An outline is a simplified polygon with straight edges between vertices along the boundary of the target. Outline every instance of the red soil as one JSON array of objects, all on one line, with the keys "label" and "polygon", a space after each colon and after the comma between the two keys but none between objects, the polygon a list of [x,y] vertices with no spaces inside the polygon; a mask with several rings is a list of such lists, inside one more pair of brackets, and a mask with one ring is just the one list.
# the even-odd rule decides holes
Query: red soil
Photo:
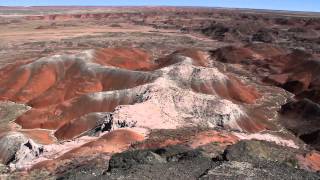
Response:
[{"label": "red soil", "polygon": [[318,57],[307,53],[301,50],[293,50],[291,51],[275,47],[265,44],[253,44],[253,45],[241,47],[233,47],[235,46],[221,48],[212,52],[212,56],[217,60],[228,63],[243,64],[250,70],[258,74],[262,78],[264,82],[270,83],[281,87],[297,95],[298,98],[308,98],[316,102],[320,102],[319,90],[320,84],[319,79],[320,61]]},{"label": "red soil", "polygon": [[320,171],[320,153],[315,151],[311,152],[305,155],[304,157],[300,156],[298,158],[300,161],[300,166],[301,164],[303,168],[308,169],[313,171],[318,172]]},{"label": "red soil", "polygon": [[250,114],[252,116],[248,117],[244,117],[236,121],[241,128],[242,129],[247,132],[253,133],[260,132],[264,130],[276,129],[275,128],[275,126],[268,122],[268,120],[262,117],[255,116]]},{"label": "red soil", "polygon": [[[198,80],[192,82],[191,86],[194,91],[203,93],[208,94],[217,94],[225,98],[251,104],[261,97],[261,96],[253,87],[249,87],[245,85],[238,79],[230,75],[229,78],[223,85],[221,82],[207,81]],[[157,63],[158,63],[160,67],[165,67],[179,62],[180,59],[177,58],[178,55],[189,57],[193,60],[192,63],[193,65],[198,66],[208,67],[209,65],[208,58],[205,58],[204,52],[194,49],[184,49],[175,52],[171,55],[164,58],[159,59]]]},{"label": "red soil", "polygon": [[44,161],[34,165],[32,169],[44,169],[51,170],[55,169],[67,161],[71,161],[75,158],[86,157],[86,156],[91,157],[96,154],[109,153],[114,153],[121,152],[127,149],[133,143],[144,140],[144,136],[129,130],[117,130],[109,133],[101,137],[97,140],[88,143],[78,148],[72,150],[68,152],[56,159],[52,160]]},{"label": "red soil", "polygon": [[225,83],[210,81],[196,81],[191,84],[191,86],[194,91],[203,93],[208,94],[217,94],[222,97],[231,100],[239,101],[239,102],[251,104],[255,103],[257,99],[259,99],[261,96],[256,90],[255,88],[248,86],[244,85],[240,80],[234,77],[230,76],[229,77]]},{"label": "red soil", "polygon": [[157,61],[158,67],[155,68],[157,68],[166,67],[179,62],[182,59],[178,59],[177,56],[182,56],[189,57],[193,60],[192,63],[192,64],[196,66],[200,66],[207,67],[209,63],[207,58],[205,58],[204,53],[204,52],[194,49],[181,49],[183,50],[179,50],[166,57],[158,59]]},{"label": "red soil", "polygon": [[201,132],[194,137],[193,137],[189,143],[189,145],[193,148],[197,148],[197,147],[211,143],[216,143],[220,145],[218,146],[225,146],[230,145],[236,143],[239,139],[235,136],[231,134],[221,132],[211,130],[207,131]]},{"label": "red soil", "polygon": [[[42,61],[36,61],[27,65],[21,66],[21,63],[3,68],[0,72],[3,78],[0,79],[0,86],[5,88],[0,93],[0,100],[10,100],[16,102],[27,103],[27,104],[38,108],[60,103],[66,100],[92,92],[96,92],[129,88],[146,83],[152,80],[152,77],[148,74],[130,71],[122,70],[103,69],[102,67],[91,67],[92,65],[78,59],[67,57],[59,57]],[[129,69],[150,68],[151,63],[148,55],[140,50],[132,49],[105,49],[107,50],[96,51],[95,56],[91,61],[105,65],[109,65],[127,68]],[[89,56],[85,61],[90,61]],[[132,63],[123,63],[128,61]],[[115,63],[119,60],[119,64]]]},{"label": "red soil", "polygon": [[78,148],[71,150],[59,158],[62,159],[69,159],[73,157],[79,156],[83,156],[101,153],[114,153],[122,151],[128,148],[131,144],[135,142],[142,141],[144,138],[144,136],[129,130],[115,130],[103,136],[97,140],[88,143]]},{"label": "red soil", "polygon": [[101,120],[101,117],[95,114],[89,114],[84,116],[83,116],[78,119],[75,119],[67,123],[66,123],[61,127],[54,133],[55,137],[59,140],[62,140],[71,139],[79,135],[84,132],[85,132],[94,128],[98,125],[97,121]]},{"label": "red soil", "polygon": [[45,20],[49,21],[56,20],[62,20],[79,19],[87,19],[92,18],[96,19],[107,18],[112,14],[106,13],[101,13],[97,14],[52,14],[48,15],[30,16],[29,16],[24,17],[28,20]]},{"label": "red soil", "polygon": [[110,49],[102,49],[98,51],[95,52],[95,62],[96,62],[103,65],[108,65],[126,69],[133,70],[148,70],[155,66],[152,61],[150,55],[143,51],[138,49],[113,48],[108,48]]},{"label": "red soil", "polygon": [[223,147],[236,143],[239,139],[239,138],[227,132],[218,131],[210,130],[206,130],[208,131],[204,131],[198,132],[194,134],[186,134],[185,133],[183,137],[175,137],[169,136],[171,137],[161,138],[154,137],[152,136],[148,138],[152,140],[147,140],[135,145],[135,148],[142,149],[147,149],[160,148],[173,145],[186,145],[192,147],[190,148],[195,148],[211,143],[215,143],[220,146]]},{"label": "red soil", "polygon": [[[101,95],[97,95],[97,97],[93,97],[92,95],[86,95],[67,101],[56,106],[51,106],[47,108],[38,109],[36,108],[32,109],[21,116],[15,122],[19,124],[24,128],[29,129],[38,128],[53,129],[57,129],[74,119],[78,119],[82,116],[92,112],[113,112],[114,108],[120,105],[129,104],[134,104],[137,100],[135,94],[128,94],[125,90],[117,94]],[[87,124],[86,128],[90,127],[90,124]]]},{"label": "red soil", "polygon": [[[271,58],[275,56],[282,55],[286,53],[286,51],[280,48],[266,44],[254,44],[256,45],[251,45],[242,47],[238,47],[232,46],[224,47],[212,52],[217,60],[221,61],[221,62],[237,64],[250,63],[254,63],[254,61],[257,61],[266,59]],[[258,63],[260,62],[255,62]]]},{"label": "red soil", "polygon": [[20,130],[22,131],[18,131],[23,134],[27,137],[34,140],[35,142],[40,144],[47,145],[55,143],[55,139],[51,133],[52,133],[51,131],[43,130]]}]

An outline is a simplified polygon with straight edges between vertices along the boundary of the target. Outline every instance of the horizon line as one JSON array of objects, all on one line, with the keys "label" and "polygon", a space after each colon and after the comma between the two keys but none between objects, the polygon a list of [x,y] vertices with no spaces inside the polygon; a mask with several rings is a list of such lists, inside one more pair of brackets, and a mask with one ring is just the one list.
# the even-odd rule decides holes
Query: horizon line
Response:
[{"label": "horizon line", "polygon": [[119,7],[117,8],[126,7],[168,7],[187,8],[205,8],[222,9],[233,10],[231,9],[240,10],[251,10],[266,11],[270,11],[289,12],[295,12],[300,13],[298,12],[315,13],[320,13],[320,11],[313,11],[299,10],[295,10],[275,9],[271,9],[265,8],[267,9],[259,8],[250,8],[234,7],[230,7],[210,6],[190,6],[186,5],[182,6],[168,5],[39,5],[21,6],[1,5],[0,6],[1,7],[6,7],[11,8],[9,7],[16,8],[23,7],[23,8],[42,7]]}]

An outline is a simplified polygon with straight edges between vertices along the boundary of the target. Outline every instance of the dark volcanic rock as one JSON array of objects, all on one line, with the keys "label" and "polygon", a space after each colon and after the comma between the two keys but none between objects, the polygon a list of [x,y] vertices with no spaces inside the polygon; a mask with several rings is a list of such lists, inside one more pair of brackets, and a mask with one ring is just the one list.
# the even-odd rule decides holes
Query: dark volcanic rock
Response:
[{"label": "dark volcanic rock", "polygon": [[109,156],[105,154],[100,154],[92,159],[80,158],[82,159],[73,160],[73,162],[69,165],[60,167],[55,173],[58,180],[66,179],[75,180],[73,179],[81,180],[85,180],[94,178],[102,175],[108,166]]},{"label": "dark volcanic rock", "polygon": [[200,179],[317,179],[320,177],[318,174],[310,173],[306,171],[300,169],[296,169],[298,166],[298,161],[296,157],[297,150],[277,145],[269,142],[252,140],[250,141],[240,141],[239,143],[229,146],[225,151],[223,156],[224,156],[225,161],[221,162],[215,162],[212,169],[207,170]]},{"label": "dark volcanic rock", "polygon": [[303,100],[293,101],[288,103],[282,106],[281,111],[282,117],[282,122],[285,127],[293,132],[304,141],[314,147],[318,150],[320,150],[320,105],[310,100],[306,99],[301,99]]},{"label": "dark volcanic rock", "polygon": [[207,169],[211,167],[212,162],[210,158],[203,155],[200,151],[196,150],[192,150],[188,148],[179,146],[173,146],[173,147],[157,149],[153,150],[143,150],[131,151],[115,155],[111,158],[108,171],[103,175],[103,179],[118,179],[122,177],[126,179],[195,179],[201,176]]},{"label": "dark volcanic rock", "polygon": [[297,98],[300,99],[307,98],[313,101],[314,102],[320,103],[320,87],[319,87],[315,89],[307,90],[297,95]]},{"label": "dark volcanic rock", "polygon": [[109,163],[109,168],[110,172],[112,169],[127,169],[131,168],[140,164],[150,164],[150,165],[162,163],[166,162],[167,161],[157,154],[147,150],[145,151],[134,151],[121,154],[117,154],[112,157]]},{"label": "dark volcanic rock", "polygon": [[285,164],[289,166],[295,167],[299,166],[296,158],[297,150],[292,148],[284,147],[269,142],[263,141],[249,140],[251,141],[241,141],[238,143],[227,148],[225,152],[226,159],[230,161],[235,161],[246,162],[254,164],[258,164],[264,161],[281,163]]},{"label": "dark volcanic rock", "polygon": [[226,34],[229,30],[229,28],[222,24],[215,24],[211,25],[201,30],[202,33],[208,36],[222,40],[223,40],[224,36],[225,38],[225,32]]},{"label": "dark volcanic rock", "polygon": [[320,103],[320,78],[319,74],[320,66],[320,61],[319,57],[313,55],[304,50],[296,49],[292,50],[265,43],[258,43],[254,44],[249,44],[241,47],[233,46],[228,46],[220,48],[211,52],[211,57],[215,60],[225,63],[236,64],[241,64],[244,68],[253,73],[252,75],[266,83],[278,86],[296,95],[298,99],[308,98],[317,103]]},{"label": "dark volcanic rock", "polygon": [[246,179],[268,179],[272,180],[277,179],[279,180],[288,179],[302,180],[307,179],[319,179],[320,177],[319,175],[290,167],[285,165],[276,163],[262,162],[258,164],[254,164],[246,162],[228,161],[220,164],[209,170],[199,179],[204,180],[221,179],[225,180]]},{"label": "dark volcanic rock", "polygon": [[259,30],[257,33],[252,36],[252,41],[256,41],[261,42],[270,43],[274,41],[274,36],[273,38],[272,32],[271,32],[267,30]]},{"label": "dark volcanic rock", "polygon": [[[86,174],[83,176],[77,176],[78,179],[110,179],[179,179],[187,180],[190,179],[320,179],[319,174],[308,172],[294,167],[298,165],[295,155],[297,150],[273,144],[273,143],[261,141],[240,141],[240,142],[227,148],[224,153],[222,153],[216,157],[211,158],[201,149],[191,149],[187,147],[179,145],[156,149],[136,150],[129,151],[113,155],[109,162],[109,166],[105,167],[105,172],[99,175],[95,172],[94,168],[86,169]],[[72,179],[79,171],[83,171],[82,167],[60,176],[60,179]]]}]

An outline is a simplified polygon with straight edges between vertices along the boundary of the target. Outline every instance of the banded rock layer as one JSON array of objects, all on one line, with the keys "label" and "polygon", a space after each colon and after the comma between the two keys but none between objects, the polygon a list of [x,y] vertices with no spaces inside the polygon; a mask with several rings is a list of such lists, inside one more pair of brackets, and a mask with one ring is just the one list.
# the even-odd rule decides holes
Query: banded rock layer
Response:
[{"label": "banded rock layer", "polygon": [[[154,60],[144,51],[137,49],[118,49],[107,49],[91,50],[73,55],[57,55],[43,58],[30,62],[25,62],[8,65],[0,70],[1,77],[0,82],[0,99],[4,101],[11,101],[25,104],[33,108],[16,118],[15,122],[23,129],[17,129],[29,138],[34,139],[37,143],[44,144],[44,154],[39,158],[35,157],[33,163],[49,160],[46,164],[50,166],[51,160],[55,162],[63,157],[77,157],[83,155],[82,150],[89,151],[96,148],[103,148],[97,143],[92,141],[103,141],[104,137],[109,137],[108,133],[99,140],[91,135],[98,136],[122,128],[133,129],[136,134],[147,134],[154,129],[178,129],[186,127],[222,128],[242,132],[260,132],[266,130],[277,130],[276,126],[266,118],[268,114],[267,110],[261,111],[261,103],[263,104],[264,95],[259,92],[252,83],[248,84],[234,75],[215,65],[206,52],[193,49],[179,50],[165,57]],[[56,141],[73,140],[63,145],[54,144]],[[128,142],[140,141],[144,138],[134,138]],[[64,149],[63,154],[55,151],[60,148]],[[124,143],[121,149],[126,148],[128,143]],[[100,150],[102,153],[111,151]],[[130,136],[124,138],[123,143]]]}]

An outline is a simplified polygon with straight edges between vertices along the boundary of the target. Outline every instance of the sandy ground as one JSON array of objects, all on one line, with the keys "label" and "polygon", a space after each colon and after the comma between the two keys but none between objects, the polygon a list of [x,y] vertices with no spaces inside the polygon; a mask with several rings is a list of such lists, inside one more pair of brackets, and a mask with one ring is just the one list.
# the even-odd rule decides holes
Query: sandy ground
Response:
[{"label": "sandy ground", "polygon": [[23,60],[34,60],[38,58],[56,54],[69,53],[73,53],[88,49],[92,49],[110,47],[136,47],[141,48],[151,53],[153,57],[160,57],[164,54],[168,54],[178,49],[185,48],[213,48],[218,47],[224,44],[216,41],[197,33],[182,33],[177,29],[159,29],[151,26],[139,25],[132,23],[123,22],[115,23],[109,20],[104,21],[94,20],[64,20],[58,21],[34,20],[32,21],[26,20],[22,17],[16,17],[12,20],[2,17],[0,20],[0,35],[1,39],[0,44],[0,67],[5,64]]},{"label": "sandy ground", "polygon": [[53,40],[57,40],[65,38],[69,38],[82,36],[102,34],[108,32],[148,32],[155,29],[149,27],[129,25],[123,28],[116,28],[108,26],[93,26],[87,27],[83,26],[77,27],[69,27],[46,29],[36,29],[32,28],[22,29],[11,29],[10,27],[0,28],[0,35],[3,43],[21,42],[38,41],[49,40],[47,39]]},{"label": "sandy ground", "polygon": [[[169,35],[174,36],[184,36],[188,37],[202,41],[216,41],[209,38],[199,34],[181,34],[179,30],[174,30],[156,29],[152,27],[146,26],[142,26],[124,23],[120,23],[118,27],[113,27],[109,25],[87,25],[86,23],[80,24],[74,24],[74,22],[71,22],[71,27],[55,26],[50,26],[51,22],[45,22],[37,21],[32,24],[11,25],[5,26],[0,26],[0,34],[2,42],[0,43],[6,43],[42,41],[50,39],[51,40],[57,40],[74,37],[100,35],[106,33],[114,32],[127,33],[137,32],[144,33],[157,33]],[[64,22],[63,25],[67,24],[69,22]]]}]

